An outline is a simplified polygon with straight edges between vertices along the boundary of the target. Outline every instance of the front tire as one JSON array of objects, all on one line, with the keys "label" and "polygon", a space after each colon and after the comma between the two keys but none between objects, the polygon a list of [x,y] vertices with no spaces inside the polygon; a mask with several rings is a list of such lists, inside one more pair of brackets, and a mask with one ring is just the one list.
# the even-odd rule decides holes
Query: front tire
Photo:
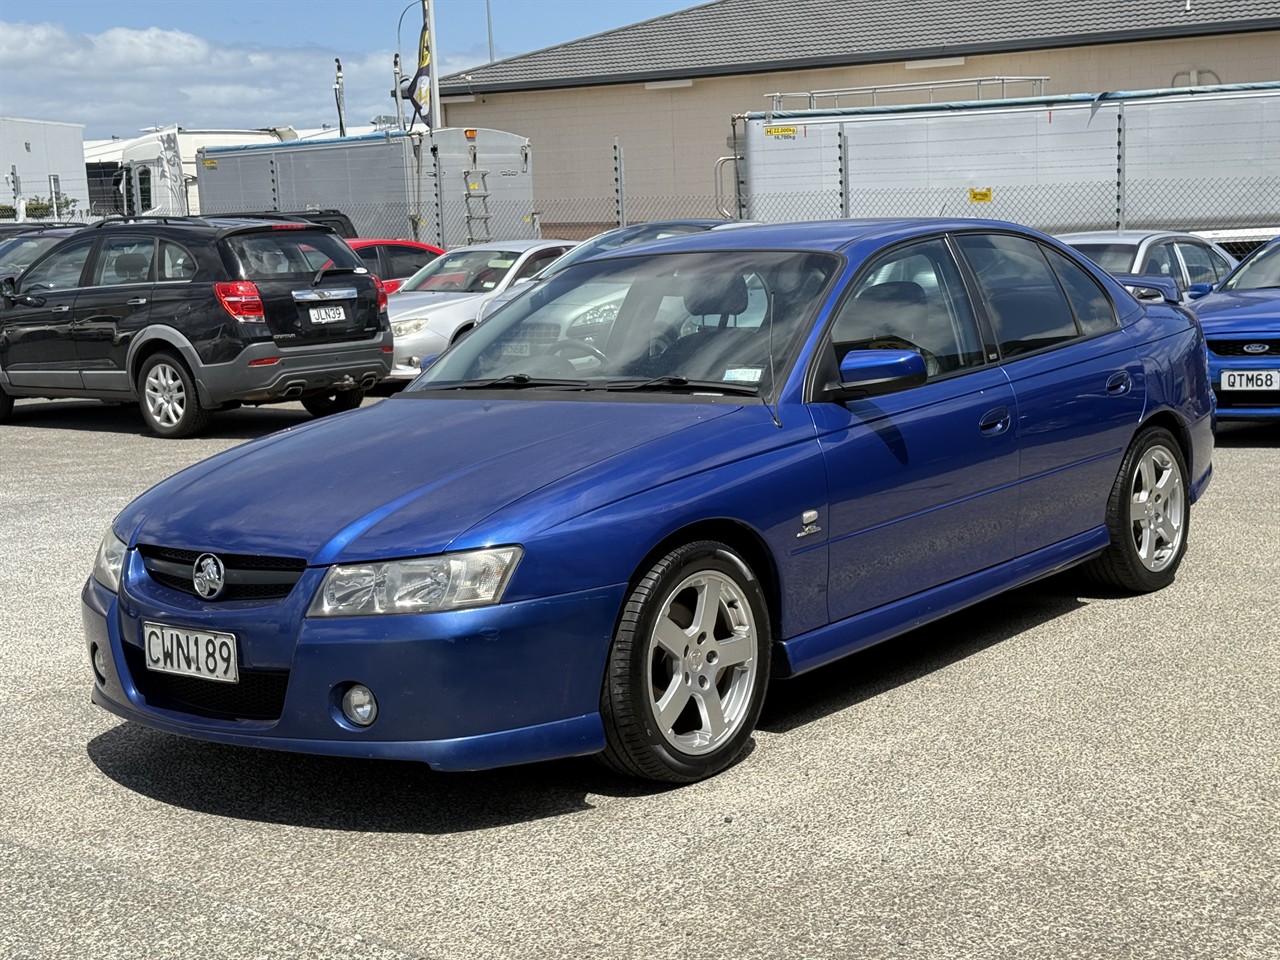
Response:
[{"label": "front tire", "polygon": [[301,402],[305,409],[315,417],[323,417],[355,409],[360,406],[364,398],[364,391],[357,389],[333,390],[326,393],[313,395],[302,398]]},{"label": "front tire", "polygon": [[1125,457],[1108,501],[1106,521],[1112,540],[1106,551],[1087,566],[1086,571],[1097,580],[1112,586],[1137,592],[1149,592],[1160,589],[1172,583],[1186,550],[1190,515],[1190,504],[1185,462],[1177,441],[1166,429],[1153,427],[1143,431],[1135,439]]},{"label": "front tire", "polygon": [[745,750],[760,713],[769,676],[772,638],[767,604],[757,580],[740,556],[724,544],[703,540],[683,546],[665,555],[644,574],[627,598],[610,654],[600,706],[608,743],[600,760],[618,772],[664,782],[687,783],[711,776],[737,761]]},{"label": "front tire", "polygon": [[148,358],[142,366],[138,380],[139,403],[144,420],[151,431],[164,438],[180,438],[193,436],[205,428],[211,417],[211,412],[200,404],[193,378],[179,358],[169,352],[160,352]]}]

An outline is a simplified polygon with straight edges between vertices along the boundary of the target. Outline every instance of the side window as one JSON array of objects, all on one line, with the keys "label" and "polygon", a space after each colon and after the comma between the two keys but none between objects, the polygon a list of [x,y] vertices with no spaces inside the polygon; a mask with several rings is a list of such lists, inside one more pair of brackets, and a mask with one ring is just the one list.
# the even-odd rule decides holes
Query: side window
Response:
[{"label": "side window", "polygon": [[154,243],[151,238],[112,236],[104,239],[98,254],[90,285],[116,285],[149,282]]},{"label": "side window", "polygon": [[833,325],[833,340],[843,347],[911,349],[923,354],[930,377],[984,364],[982,340],[959,271],[944,240],[937,239],[894,250],[871,266],[841,307]]},{"label": "side window", "polygon": [[1209,257],[1215,273],[1215,281],[1223,279],[1233,268],[1230,262],[1215,250],[1211,248],[1205,248]]},{"label": "side window", "polygon": [[1183,241],[1176,244],[1177,249],[1181,256],[1186,267],[1189,283],[1215,283],[1218,276],[1210,259],[1208,248],[1195,243]]},{"label": "side window", "polygon": [[439,256],[431,251],[410,246],[389,246],[384,249],[384,253],[388,254],[391,263],[390,272],[392,278],[410,277],[419,269]]},{"label": "side window", "polygon": [[194,255],[188,250],[178,244],[165,240],[160,240],[160,246],[159,275],[158,279],[162,281],[181,281],[193,279],[197,271],[197,264]]},{"label": "side window", "polygon": [[1082,330],[1086,335],[1116,329],[1118,322],[1113,305],[1104,291],[1084,269],[1057,251],[1047,250],[1048,257],[1061,282]]},{"label": "side window", "polygon": [[1161,276],[1175,280],[1180,291],[1186,289],[1182,274],[1175,256],[1172,243],[1162,243],[1151,247],[1146,254],[1146,262],[1137,270],[1138,274]]},{"label": "side window", "polygon": [[1038,244],[1026,238],[999,234],[960,234],[956,239],[978,282],[1004,357],[1009,358],[1046,348],[1077,337],[1077,329],[1072,311],[1056,278]]},{"label": "side window", "polygon": [[531,256],[519,269],[513,281],[529,277],[536,273],[563,254],[567,248],[553,248],[548,250],[541,251]]},{"label": "side window", "polygon": [[376,275],[381,275],[383,271],[380,264],[378,248],[375,246],[366,246],[355,250],[365,267],[372,273]]},{"label": "side window", "polygon": [[72,246],[55,251],[48,257],[32,266],[22,278],[21,292],[44,290],[61,290],[79,287],[82,273],[93,244],[93,240],[86,240]]}]

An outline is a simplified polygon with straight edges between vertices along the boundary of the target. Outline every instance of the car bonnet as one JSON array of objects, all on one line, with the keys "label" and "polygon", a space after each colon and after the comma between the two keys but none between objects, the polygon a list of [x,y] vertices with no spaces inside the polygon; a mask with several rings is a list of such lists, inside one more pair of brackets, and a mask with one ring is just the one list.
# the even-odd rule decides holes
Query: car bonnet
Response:
[{"label": "car bonnet", "polygon": [[404,397],[298,428],[227,451],[167,479],[137,499],[116,519],[115,531],[127,541],[188,550],[305,558],[314,564],[427,555],[445,551],[458,536],[509,504],[563,478],[646,443],[707,422],[739,409],[736,405],[412,398]]}]

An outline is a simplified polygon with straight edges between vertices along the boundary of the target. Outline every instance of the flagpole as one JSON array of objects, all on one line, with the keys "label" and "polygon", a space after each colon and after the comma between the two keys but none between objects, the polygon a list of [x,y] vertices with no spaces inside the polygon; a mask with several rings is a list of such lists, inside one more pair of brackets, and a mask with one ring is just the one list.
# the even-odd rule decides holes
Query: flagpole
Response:
[{"label": "flagpole", "polygon": [[424,19],[428,32],[428,44],[431,68],[429,76],[430,86],[430,108],[431,128],[443,127],[438,80],[439,76],[439,61],[437,55],[436,32],[434,18],[434,9],[429,0],[422,0]]}]

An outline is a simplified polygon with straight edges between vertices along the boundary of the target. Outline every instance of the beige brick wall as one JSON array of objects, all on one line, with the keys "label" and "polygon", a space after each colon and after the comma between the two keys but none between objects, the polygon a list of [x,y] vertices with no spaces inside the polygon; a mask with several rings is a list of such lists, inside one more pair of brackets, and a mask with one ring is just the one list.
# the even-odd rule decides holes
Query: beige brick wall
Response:
[{"label": "beige brick wall", "polygon": [[[726,154],[731,115],[767,109],[771,93],[995,76],[1048,76],[1047,94],[1151,89],[1189,85],[1190,71],[1197,71],[1199,83],[1233,83],[1280,80],[1280,31],[1209,38],[1109,45],[966,58],[962,65],[911,70],[903,63],[693,80],[690,87],[649,89],[637,84],[477,96],[474,102],[445,103],[445,122],[451,126],[477,126],[512,131],[528,137],[533,147],[536,198],[540,204],[574,198],[596,198],[604,222],[614,190],[613,145],[616,136],[625,152],[627,198],[637,206],[643,198],[711,197],[715,159]],[[970,99],[970,91],[944,93],[939,100]],[[925,95],[882,102],[921,102]],[[854,99],[842,104],[853,107],[868,102]]]}]

